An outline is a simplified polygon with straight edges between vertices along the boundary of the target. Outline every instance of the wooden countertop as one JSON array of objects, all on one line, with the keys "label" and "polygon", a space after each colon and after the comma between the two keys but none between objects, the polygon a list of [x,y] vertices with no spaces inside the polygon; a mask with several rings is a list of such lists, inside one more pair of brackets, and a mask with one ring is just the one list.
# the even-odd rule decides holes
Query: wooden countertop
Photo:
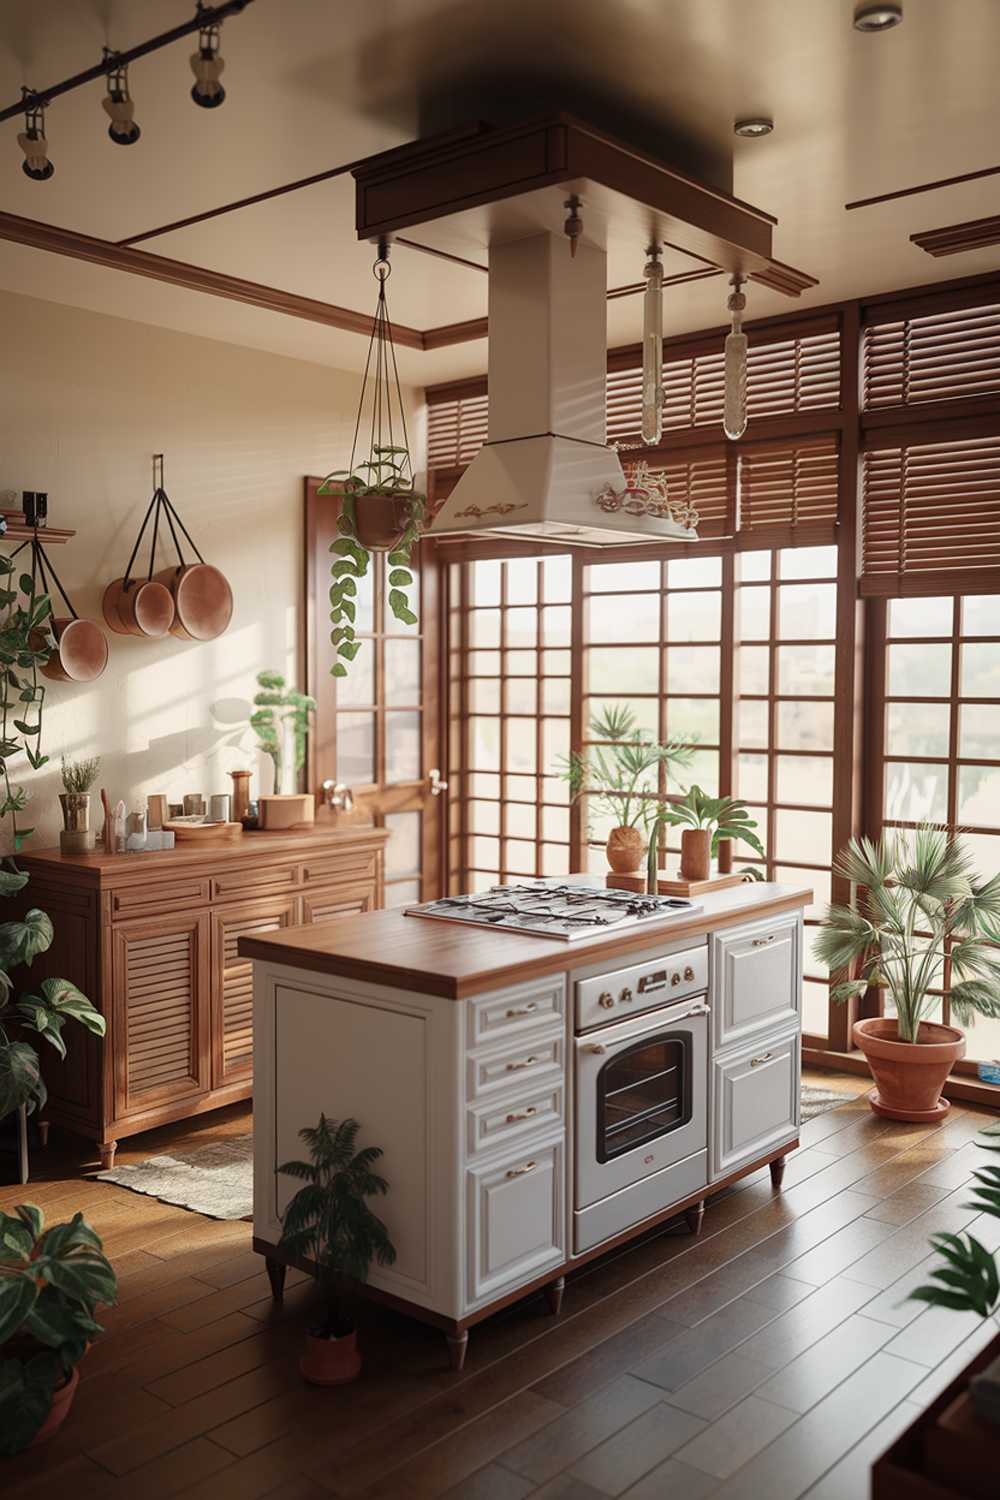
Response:
[{"label": "wooden countertop", "polygon": [[627,961],[629,954],[649,948],[660,937],[669,942],[760,917],[765,918],[808,904],[814,895],[809,888],[771,883],[749,883],[702,896],[703,911],[689,917],[671,919],[571,943],[404,915],[400,910],[385,910],[238,939],[241,956],[457,1000],[534,977],[592,963],[597,957]]},{"label": "wooden countertop", "polygon": [[73,882],[89,886],[110,886],[133,880],[169,878],[173,874],[190,874],[232,862],[294,858],[303,859],[322,850],[352,847],[381,848],[389,835],[388,829],[373,826],[328,824],[286,833],[251,831],[231,840],[178,842],[172,850],[125,854],[105,854],[101,849],[85,854],[63,854],[58,848],[26,851],[17,856],[19,866],[33,876],[57,874],[61,882]]}]

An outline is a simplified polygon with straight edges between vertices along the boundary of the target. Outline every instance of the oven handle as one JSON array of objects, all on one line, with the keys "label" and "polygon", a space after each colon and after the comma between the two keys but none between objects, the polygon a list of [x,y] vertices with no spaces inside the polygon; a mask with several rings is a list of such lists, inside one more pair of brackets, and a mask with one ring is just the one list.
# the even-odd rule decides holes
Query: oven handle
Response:
[{"label": "oven handle", "polygon": [[[626,1040],[630,1043],[645,1034],[647,1030],[655,1031],[664,1026],[671,1026],[687,1018],[710,1014],[710,1006],[704,1002],[698,1002],[680,1010],[673,1008],[657,1011],[649,1016],[650,1025],[642,1031],[630,1034]],[[582,1042],[581,1049],[592,1054],[602,1055],[607,1053],[610,1046],[617,1044],[600,1041]]]}]

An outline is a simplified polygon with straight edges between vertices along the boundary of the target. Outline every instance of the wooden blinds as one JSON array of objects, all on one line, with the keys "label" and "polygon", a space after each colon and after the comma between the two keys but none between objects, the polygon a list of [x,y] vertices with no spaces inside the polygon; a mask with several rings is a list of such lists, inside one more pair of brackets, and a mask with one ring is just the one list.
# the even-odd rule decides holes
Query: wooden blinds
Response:
[{"label": "wooden blinds", "polygon": [[487,397],[484,381],[483,388],[466,393],[428,392],[428,469],[465,467],[480,449],[487,436]]},{"label": "wooden blinds", "polygon": [[865,327],[863,343],[863,401],[866,411],[1000,394],[1000,304],[968,308],[942,308],[924,315],[908,316]]},{"label": "wooden blinds", "polygon": [[739,531],[759,533],[779,527],[797,535],[807,532],[818,541],[833,541],[838,512],[839,482],[839,445],[835,435],[824,435],[792,443],[764,442],[747,444],[739,449]]}]

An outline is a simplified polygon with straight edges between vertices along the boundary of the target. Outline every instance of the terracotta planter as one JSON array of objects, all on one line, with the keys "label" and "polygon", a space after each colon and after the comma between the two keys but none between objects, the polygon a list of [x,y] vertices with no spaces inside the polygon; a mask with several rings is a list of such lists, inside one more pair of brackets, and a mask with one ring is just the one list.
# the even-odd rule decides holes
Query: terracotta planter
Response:
[{"label": "terracotta planter", "polygon": [[357,1347],[357,1332],[355,1330],[339,1338],[317,1336],[310,1333],[306,1333],[306,1349],[299,1362],[300,1374],[310,1383],[322,1386],[333,1386],[348,1383],[358,1378],[363,1361]]},{"label": "terracotta planter", "polygon": [[628,874],[638,870],[642,864],[643,852],[643,836],[637,828],[620,826],[612,829],[607,839],[606,852],[609,865],[615,873]]},{"label": "terracotta planter", "polygon": [[72,1405],[79,1381],[79,1369],[75,1367],[64,1385],[56,1390],[53,1396],[49,1414],[28,1447],[34,1447],[49,1439],[59,1430],[66,1418]]},{"label": "terracotta planter", "polygon": [[204,641],[212,640],[222,635],[229,626],[233,611],[233,595],[228,581],[217,568],[203,562],[160,570],[155,579],[172,593],[176,616],[169,632],[177,638]]},{"label": "terracotta planter", "polygon": [[929,1022],[920,1023],[918,1043],[898,1041],[896,1020],[874,1018],[857,1021],[852,1029],[855,1042],[863,1052],[877,1087],[869,1096],[870,1107],[878,1114],[893,1119],[918,1122],[933,1121],[943,1117],[951,1106],[941,1096],[941,1089],[954,1064],[965,1055],[965,1036],[956,1028]]},{"label": "terracotta planter", "polygon": [[46,678],[57,681],[90,682],[100,677],[106,668],[109,655],[108,640],[98,625],[87,619],[61,617],[50,621],[57,646],[40,670]]},{"label": "terracotta planter", "polygon": [[681,853],[680,874],[683,879],[694,881],[708,880],[711,869],[711,831],[706,829],[684,829],[681,836]]},{"label": "terracotta planter", "polygon": [[369,551],[389,552],[397,546],[410,523],[412,508],[409,494],[360,496],[355,501],[355,524],[358,541]]},{"label": "terracotta planter", "polygon": [[104,619],[109,628],[118,633],[149,638],[162,638],[169,633],[175,617],[174,599],[170,589],[155,579],[132,579],[126,587],[124,578],[118,578],[108,585],[103,595],[102,608]]}]

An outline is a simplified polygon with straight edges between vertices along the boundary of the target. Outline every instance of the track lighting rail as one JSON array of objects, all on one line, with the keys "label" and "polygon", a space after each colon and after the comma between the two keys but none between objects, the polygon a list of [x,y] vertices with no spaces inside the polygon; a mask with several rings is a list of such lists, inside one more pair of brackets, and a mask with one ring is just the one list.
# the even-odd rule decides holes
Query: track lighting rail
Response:
[{"label": "track lighting rail", "polygon": [[125,51],[105,53],[95,65],[45,89],[31,89],[14,103],[0,111],[0,122],[24,114],[26,106],[46,106],[54,99],[88,83],[107,78],[110,60],[120,68],[194,33],[218,24],[230,16],[242,12],[253,0],[224,0],[224,4],[200,5],[193,18]]}]

